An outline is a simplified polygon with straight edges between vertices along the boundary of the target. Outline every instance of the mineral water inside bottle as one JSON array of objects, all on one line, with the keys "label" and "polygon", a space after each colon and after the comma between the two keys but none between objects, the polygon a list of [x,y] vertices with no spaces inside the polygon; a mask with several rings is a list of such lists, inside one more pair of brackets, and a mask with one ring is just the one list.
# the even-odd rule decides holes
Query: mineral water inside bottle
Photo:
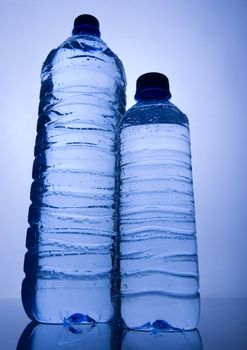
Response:
[{"label": "mineral water inside bottle", "polygon": [[199,294],[198,265],[191,158],[189,126],[187,117],[175,106],[169,101],[170,95],[168,79],[159,73],[147,73],[139,78],[137,82],[136,104],[123,117],[119,127],[120,135],[120,158],[119,203],[120,256],[121,290],[121,312],[123,320],[128,328],[146,330],[159,329],[181,329],[185,330],[194,329],[197,325],[199,314]]},{"label": "mineral water inside bottle", "polygon": [[107,322],[113,317],[113,307],[111,291],[113,265],[112,256],[115,234],[115,164],[116,154],[115,131],[117,121],[125,110],[125,73],[121,62],[118,58],[100,38],[99,24],[95,16],[83,15],[76,18],[72,35],[57,48],[51,51],[42,67],[39,113],[33,170],[33,183],[31,189],[31,204],[29,212],[29,226],[26,243],[28,250],[26,254],[24,268],[27,277],[23,280],[22,297],[25,309],[30,318],[46,323],[61,323],[70,318],[76,322]]}]

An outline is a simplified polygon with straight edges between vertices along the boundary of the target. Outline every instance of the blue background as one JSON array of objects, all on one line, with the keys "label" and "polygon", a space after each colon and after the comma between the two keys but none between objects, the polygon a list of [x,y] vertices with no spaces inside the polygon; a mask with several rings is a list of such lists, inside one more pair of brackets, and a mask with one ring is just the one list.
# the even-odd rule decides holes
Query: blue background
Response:
[{"label": "blue background", "polygon": [[127,90],[128,108],[134,103],[135,81],[138,76],[149,71],[159,71],[169,76],[173,102],[188,115],[191,127],[192,153],[201,285],[201,295],[205,297],[247,297],[246,271],[247,259],[246,249],[247,207],[247,168],[246,145],[247,118],[245,104],[247,100],[246,77],[247,47],[247,1],[235,0],[137,0],[131,1],[117,0],[44,0],[40,1],[26,0],[0,0],[1,70],[0,97],[1,113],[0,162],[1,166],[0,197],[1,243],[0,266],[0,298],[19,298],[23,271],[23,260],[25,252],[25,242],[33,157],[33,149],[35,140],[41,66],[48,52],[59,44],[70,35],[75,17],[86,12],[94,15],[100,20],[102,37],[124,63],[128,84]]}]

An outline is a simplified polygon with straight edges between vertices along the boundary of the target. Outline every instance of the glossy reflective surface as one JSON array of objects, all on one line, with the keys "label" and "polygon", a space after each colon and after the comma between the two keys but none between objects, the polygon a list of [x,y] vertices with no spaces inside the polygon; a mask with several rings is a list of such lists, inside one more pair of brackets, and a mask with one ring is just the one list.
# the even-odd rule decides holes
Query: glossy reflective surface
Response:
[{"label": "glossy reflective surface", "polygon": [[108,324],[67,326],[57,325],[47,325],[31,323],[25,314],[22,307],[20,300],[10,299],[2,299],[0,302],[1,318],[0,325],[0,349],[7,350],[21,349],[28,350],[38,350],[42,349],[49,350],[75,350],[79,349],[88,350],[144,350],[148,349],[161,350],[207,350],[222,349],[247,350],[247,334],[246,330],[247,308],[247,299],[202,299],[201,317],[198,330],[187,332],[163,332],[157,333],[126,331],[119,328],[115,325]]}]

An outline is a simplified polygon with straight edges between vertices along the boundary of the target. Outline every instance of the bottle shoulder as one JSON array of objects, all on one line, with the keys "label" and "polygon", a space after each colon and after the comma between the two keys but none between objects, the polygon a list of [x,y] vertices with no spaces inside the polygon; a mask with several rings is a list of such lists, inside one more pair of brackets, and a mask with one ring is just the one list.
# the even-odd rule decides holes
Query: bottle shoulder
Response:
[{"label": "bottle shoulder", "polygon": [[86,35],[73,35],[69,37],[58,46],[50,51],[43,64],[43,67],[48,64],[51,64],[60,59],[67,59],[73,57],[78,51],[87,53],[98,52],[102,52],[106,50],[107,46],[100,38],[92,36]]},{"label": "bottle shoulder", "polygon": [[113,66],[114,64],[116,68],[120,73],[122,79],[125,85],[126,83],[125,73],[123,65],[121,61],[118,57],[107,45],[102,39],[96,36],[90,35],[72,35],[56,48],[51,51],[46,58],[43,64],[41,72],[41,79],[45,80],[50,71],[54,69],[54,68],[61,69],[69,67],[72,63],[76,65],[80,64],[85,65],[91,61],[99,62],[105,66],[109,65]]},{"label": "bottle shoulder", "polygon": [[166,100],[167,101],[162,101],[138,102],[127,111],[122,118],[120,122],[120,126],[127,127],[125,126],[148,124],[153,124],[164,123],[179,124],[187,126],[189,124],[187,116],[177,107],[171,102]]}]

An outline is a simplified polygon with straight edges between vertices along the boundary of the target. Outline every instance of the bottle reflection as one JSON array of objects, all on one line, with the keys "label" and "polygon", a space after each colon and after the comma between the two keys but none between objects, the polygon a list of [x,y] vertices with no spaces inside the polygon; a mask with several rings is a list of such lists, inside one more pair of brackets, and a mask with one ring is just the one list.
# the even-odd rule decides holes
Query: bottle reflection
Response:
[{"label": "bottle reflection", "polygon": [[188,331],[145,332],[141,331],[124,330],[116,324],[106,323],[105,324],[63,325],[39,324],[32,322],[26,327],[21,336],[17,346],[17,350],[82,350],[148,350],[152,349],[157,350],[203,350],[200,334],[198,330]]},{"label": "bottle reflection", "polygon": [[82,350],[111,350],[111,326],[110,324],[76,325],[71,325],[67,326],[61,325],[55,325],[39,324],[32,322],[25,329],[20,338],[17,346],[17,350]]},{"label": "bottle reflection", "polygon": [[121,350],[148,350],[152,349],[157,350],[203,350],[200,334],[198,330],[194,330],[192,331],[177,331],[155,332],[129,331],[126,332],[122,342],[122,346]]}]

